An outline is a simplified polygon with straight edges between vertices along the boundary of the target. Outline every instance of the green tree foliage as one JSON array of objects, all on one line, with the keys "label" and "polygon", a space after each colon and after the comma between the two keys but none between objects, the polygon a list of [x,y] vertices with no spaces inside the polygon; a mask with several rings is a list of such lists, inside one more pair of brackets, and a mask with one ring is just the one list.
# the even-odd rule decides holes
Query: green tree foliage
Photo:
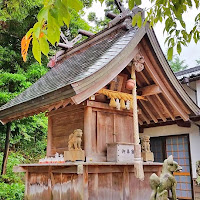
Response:
[{"label": "green tree foliage", "polygon": [[[167,52],[168,59],[172,59],[173,53],[174,47],[180,55],[183,46],[187,46],[193,38],[196,44],[200,38],[199,28],[200,20],[200,12],[196,17],[194,21],[194,25],[191,30],[186,30],[186,25],[182,17],[185,12],[186,14],[188,10],[192,8],[199,8],[199,0],[159,0],[161,1],[153,0],[148,0],[152,5],[146,12],[147,16],[144,22],[142,20],[141,13],[136,14],[133,18],[133,25],[137,25],[140,27],[148,21],[150,21],[150,25],[152,26],[158,22],[165,21],[165,27],[164,31],[168,34],[166,41],[168,45],[168,54]],[[37,17],[38,21],[28,33],[27,32],[25,43],[29,43],[33,37],[33,53],[36,59],[40,62],[41,60],[41,52],[45,55],[47,55],[49,51],[49,45],[47,41],[54,45],[59,41],[59,37],[61,28],[65,23],[69,28],[70,16],[69,8],[79,11],[82,7],[82,3],[78,0],[45,0],[43,3],[43,7],[39,13]],[[128,0],[129,8],[132,9],[136,5],[141,5],[142,0]],[[96,19],[94,13],[89,14],[89,19],[94,21],[102,27],[103,20],[101,20],[101,23]],[[102,3],[104,0],[98,0]],[[86,3],[90,4],[90,1]],[[114,4],[112,3],[110,6]]]},{"label": "green tree foliage", "polygon": [[[110,19],[106,17],[103,19],[99,19],[96,17],[96,13],[94,12],[90,12],[88,16],[88,20],[91,22],[94,22],[96,26],[96,29],[99,30],[105,28],[105,26],[109,23]],[[105,7],[104,12],[111,12],[115,14],[119,14],[119,11],[114,1],[115,0],[105,0],[106,9]]]},{"label": "green tree foliage", "polygon": [[[17,174],[13,172],[13,166],[14,166],[21,163],[25,161],[24,157],[19,153],[17,153],[11,152],[8,159],[7,170],[7,174],[0,177],[0,189],[1,187],[0,194],[0,199],[3,200],[18,200],[23,199],[24,195],[24,191],[25,187],[22,180],[23,180],[23,174],[21,173]],[[2,165],[1,160],[2,162],[3,157],[3,153],[0,153],[0,165]]]},{"label": "green tree foliage", "polygon": [[[28,87],[45,73],[49,70],[45,67],[36,63],[31,53],[26,64],[22,60],[20,50],[20,41],[22,37],[26,32],[28,28],[36,22],[35,14],[40,8],[40,4],[27,8],[27,12],[24,12],[24,15],[16,13],[12,15],[9,8],[4,22],[0,28],[0,106],[6,103],[11,99],[20,93]],[[47,120],[43,113],[43,115],[35,116],[13,122],[11,128],[10,151],[8,159],[6,174],[0,177],[0,199],[23,199],[24,184],[22,174],[15,175],[12,171],[13,166],[23,162],[28,162],[33,161],[45,155],[47,124]],[[2,165],[2,159],[4,148],[6,127],[0,124],[0,169]],[[43,60],[44,65],[48,62],[45,57]]]},{"label": "green tree foliage", "polygon": [[200,66],[200,59],[196,59],[198,60],[195,60],[198,66],[199,64]]},{"label": "green tree foliage", "polygon": [[185,69],[188,68],[188,65],[185,64],[185,60],[180,60],[180,59],[176,54],[175,56],[174,54],[173,59],[168,61],[171,68],[172,68],[173,72],[177,72]]},{"label": "green tree foliage", "polygon": [[[48,71],[47,65],[48,59],[46,56],[41,56],[41,65],[34,59],[33,54],[29,51],[27,62],[23,62],[20,51],[21,51],[20,42],[23,36],[26,34],[27,30],[34,26],[37,21],[37,14],[41,8],[43,0],[33,1],[35,0],[24,0],[2,1],[0,0],[0,79],[0,106],[6,103],[27,88],[36,81],[44,74]],[[16,174],[12,172],[13,166],[22,163],[29,163],[38,162],[38,159],[45,156],[46,152],[47,138],[47,119],[44,114],[38,114],[40,115],[30,117],[12,122],[10,144],[10,149],[7,166],[6,174],[0,177],[0,199],[4,200],[5,199],[23,199],[24,193],[23,195],[24,187],[23,174]],[[71,14],[70,27],[70,32],[66,25],[62,27],[62,31],[66,33],[66,31],[69,40],[76,36],[79,28],[89,30],[90,26],[85,22],[75,10],[69,9]],[[0,170],[1,170],[5,139],[6,127],[0,124]],[[51,54],[54,54],[58,49],[49,44],[49,49]],[[91,6],[91,0],[84,0],[83,5],[87,7]]]},{"label": "green tree foliage", "polygon": [[[148,1],[152,3],[152,7],[146,11],[147,15],[146,19],[145,19],[144,23],[145,25],[147,21],[150,21],[150,25],[152,26],[158,22],[166,21],[165,22],[165,26],[164,30],[168,35],[165,41],[168,45],[168,51],[167,55],[170,60],[172,59],[173,53],[175,47],[179,55],[180,54],[182,50],[182,46],[187,46],[189,42],[193,39],[196,44],[199,41],[200,37],[199,27],[200,23],[200,13],[196,16],[194,21],[194,25],[190,30],[186,30],[186,25],[182,17],[185,12],[186,14],[189,9],[194,8],[198,9],[200,4],[199,5],[199,0],[159,0],[161,1],[154,0],[150,0]],[[133,25],[137,24],[140,28],[142,25],[141,21],[142,21],[140,12],[138,14],[133,17]],[[131,9],[136,5],[140,5],[144,1],[140,0],[129,0],[129,8]]]}]

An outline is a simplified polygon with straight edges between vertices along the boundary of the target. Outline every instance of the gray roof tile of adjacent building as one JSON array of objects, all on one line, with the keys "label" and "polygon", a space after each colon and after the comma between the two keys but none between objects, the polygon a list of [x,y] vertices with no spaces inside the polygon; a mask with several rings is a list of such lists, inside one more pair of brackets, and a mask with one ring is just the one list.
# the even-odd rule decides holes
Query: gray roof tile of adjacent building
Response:
[{"label": "gray roof tile of adjacent building", "polygon": [[74,53],[57,64],[49,71],[31,86],[19,95],[10,101],[6,104],[0,107],[0,111],[4,110],[35,99],[51,93],[56,91],[75,82],[82,80],[91,75],[99,70],[112,60],[116,56],[118,55],[134,36],[134,35],[138,28],[133,28],[129,31],[124,31],[122,28],[117,31],[113,32],[100,40],[95,42],[95,44],[92,44],[83,50]]},{"label": "gray roof tile of adjacent building", "polygon": [[199,80],[200,78],[200,66],[196,66],[196,67],[191,68],[180,71],[175,73],[176,77],[180,80],[185,79],[183,78],[188,78],[192,80],[197,77],[198,77]]}]

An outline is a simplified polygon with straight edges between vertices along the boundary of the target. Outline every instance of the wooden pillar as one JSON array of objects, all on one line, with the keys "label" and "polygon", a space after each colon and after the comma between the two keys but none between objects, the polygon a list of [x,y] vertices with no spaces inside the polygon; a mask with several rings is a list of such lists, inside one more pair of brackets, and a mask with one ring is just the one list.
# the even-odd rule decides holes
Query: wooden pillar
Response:
[{"label": "wooden pillar", "polygon": [[28,200],[29,188],[29,172],[27,168],[25,178],[25,200]]},{"label": "wooden pillar", "polygon": [[47,143],[47,155],[48,157],[51,156],[52,152],[52,117],[48,117],[48,128]]},{"label": "wooden pillar", "polygon": [[3,158],[2,165],[1,175],[4,175],[6,172],[6,168],[8,157],[9,148],[10,142],[11,126],[11,123],[10,122],[6,124],[6,135],[5,146]]},{"label": "wooden pillar", "polygon": [[131,77],[134,81],[135,82],[135,86],[132,91],[133,99],[133,126],[134,142],[134,156],[137,160],[138,157],[140,160],[141,156],[141,145],[138,143],[140,143],[139,134],[138,118],[138,114],[137,99],[137,93],[136,88],[137,90],[136,82],[135,67],[133,63],[132,68]]},{"label": "wooden pillar", "polygon": [[89,156],[90,157],[92,153],[91,151],[92,141],[91,137],[92,135],[92,107],[85,107],[84,114],[84,148],[86,157],[86,161],[90,161],[90,160]]},{"label": "wooden pillar", "polygon": [[140,143],[139,136],[138,118],[138,113],[137,109],[138,111],[137,104],[137,95],[136,88],[137,90],[136,81],[135,68],[133,64],[132,69],[131,77],[134,81],[135,83],[135,86],[132,91],[133,99],[133,123],[134,137],[134,141],[135,145],[138,145]]},{"label": "wooden pillar", "polygon": [[131,77],[134,81],[135,82],[135,86],[132,91],[133,99],[133,118],[134,142],[134,158],[135,162],[134,164],[135,174],[136,178],[138,178],[143,181],[144,179],[143,160],[142,162],[141,155],[141,145],[138,143],[140,143],[139,134],[138,117],[137,99],[136,84],[135,66],[133,63],[131,73]]}]

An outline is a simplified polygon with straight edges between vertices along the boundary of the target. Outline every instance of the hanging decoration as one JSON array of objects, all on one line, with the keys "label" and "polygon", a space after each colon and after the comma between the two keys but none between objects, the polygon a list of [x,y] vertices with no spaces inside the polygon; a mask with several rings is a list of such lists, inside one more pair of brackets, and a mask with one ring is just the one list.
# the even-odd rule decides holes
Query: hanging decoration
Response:
[{"label": "hanging decoration", "polygon": [[126,85],[126,89],[129,90],[133,90],[133,89],[136,85],[135,80],[131,79],[129,79],[128,81],[127,79]]},{"label": "hanging decoration", "polygon": [[[133,109],[133,98],[132,94],[125,93],[117,91],[113,91],[108,89],[100,89],[102,90],[98,91],[99,94],[103,94],[107,96],[107,97],[111,99],[110,100],[109,106],[115,108],[119,109],[118,110],[122,109],[126,109],[128,110]],[[141,96],[137,96],[137,99],[146,100],[145,98]]]}]

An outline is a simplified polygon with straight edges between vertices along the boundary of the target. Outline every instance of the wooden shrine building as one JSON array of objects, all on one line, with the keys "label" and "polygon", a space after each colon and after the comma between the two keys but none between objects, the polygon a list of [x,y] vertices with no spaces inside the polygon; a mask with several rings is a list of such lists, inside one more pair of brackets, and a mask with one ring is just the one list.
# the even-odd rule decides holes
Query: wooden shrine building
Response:
[{"label": "wooden shrine building", "polygon": [[[116,162],[107,162],[106,158],[107,152],[107,143],[133,143],[135,147],[134,158],[140,158],[139,137],[138,127],[146,127],[153,124],[166,124],[178,121],[188,121],[200,114],[200,109],[190,98],[174,75],[160,47],[153,30],[147,25],[139,29],[131,26],[131,18],[134,14],[134,10],[127,14],[124,10],[121,14],[121,17],[117,16],[110,22],[107,28],[69,49],[57,58],[56,65],[35,83],[18,96],[0,108],[0,119],[3,124],[45,111],[48,118],[48,133],[47,156],[54,156],[55,152],[62,153],[68,150],[68,137],[76,129],[83,129],[83,135],[82,148],[85,152],[85,162],[66,162],[62,164],[21,164],[15,170],[21,172],[26,172],[26,188],[25,195],[27,199],[53,199],[57,200],[76,199],[123,199],[148,200],[151,192],[149,184],[149,178],[152,173],[159,173],[161,169],[161,164],[150,162],[143,163],[144,173],[144,181],[135,178],[135,162],[124,163]],[[136,80],[137,92],[138,97],[132,95],[132,91],[126,89],[127,79]],[[118,109],[110,102],[120,100]],[[138,121],[133,120],[134,113],[138,113]],[[127,101],[134,104],[128,106],[123,103]],[[135,66],[139,66],[141,70],[135,71]]]}]

